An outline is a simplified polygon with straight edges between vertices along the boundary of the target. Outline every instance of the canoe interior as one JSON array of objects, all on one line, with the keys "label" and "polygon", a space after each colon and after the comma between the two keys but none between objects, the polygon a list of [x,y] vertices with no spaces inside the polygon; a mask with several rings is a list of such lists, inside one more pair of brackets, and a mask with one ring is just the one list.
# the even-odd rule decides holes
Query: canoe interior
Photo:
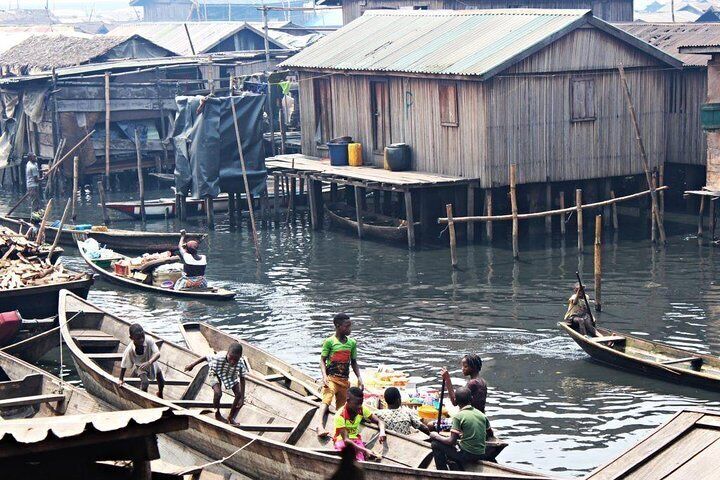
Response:
[{"label": "canoe interior", "polygon": [[[61,320],[80,314],[61,329],[79,370],[87,372],[98,384],[111,381],[110,394],[148,406],[155,402],[170,402],[177,407],[184,400],[196,400],[195,405],[183,404],[195,411],[199,418],[208,419],[198,427],[208,435],[218,436],[215,444],[225,442],[236,446],[246,444],[249,438],[262,438],[267,441],[228,462],[245,473],[261,476],[262,469],[288,468],[276,464],[289,462],[288,456],[310,458],[315,464],[294,467],[315,469],[316,474],[332,471],[337,463],[337,457],[326,454],[333,451],[331,441],[318,439],[315,427],[318,423],[319,409],[318,404],[254,376],[246,377],[245,403],[237,418],[240,429],[216,422],[210,408],[213,396],[210,378],[204,378],[198,390],[188,398],[188,387],[203,367],[199,366],[187,373],[183,367],[199,358],[195,353],[147,332],[159,345],[161,355],[158,366],[166,378],[164,401],[157,400],[155,384],[151,385],[147,394],[128,388],[118,388],[112,379],[118,377],[120,356],[129,342],[128,331],[130,323],[104,312],[86,301],[67,293],[61,300]],[[378,430],[367,426],[363,433],[364,440],[384,457],[381,464],[366,462],[366,479],[425,478],[422,472],[428,472],[427,478],[441,478],[432,473],[429,444],[391,433],[384,445],[368,442]],[[482,461],[473,468],[486,474],[495,474],[499,478],[513,478],[517,476],[541,477],[514,469]],[[250,457],[256,447],[274,458],[270,466],[256,455]],[[227,416],[232,397],[225,393],[222,399],[221,412]],[[251,432],[265,431],[258,437],[242,431],[242,424]],[[404,474],[387,476],[381,473],[398,472],[398,467],[412,467],[399,469]],[[454,478],[476,478],[473,474],[465,473]],[[319,478],[301,474],[297,478]]]}]

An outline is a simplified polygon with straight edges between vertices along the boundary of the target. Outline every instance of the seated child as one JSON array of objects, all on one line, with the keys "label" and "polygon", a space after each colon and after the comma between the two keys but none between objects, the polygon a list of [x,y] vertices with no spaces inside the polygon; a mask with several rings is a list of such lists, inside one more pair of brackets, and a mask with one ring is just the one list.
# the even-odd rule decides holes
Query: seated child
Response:
[{"label": "seated child", "polygon": [[121,360],[121,369],[119,379],[120,385],[124,385],[124,379],[127,369],[133,368],[131,375],[136,376],[140,378],[140,387],[143,391],[147,392],[150,382],[157,379],[158,389],[157,395],[161,398],[163,398],[164,378],[162,373],[155,364],[160,357],[160,353],[158,347],[152,339],[146,336],[141,324],[134,323],[129,328],[129,333],[131,341],[126,347]]},{"label": "seated child", "polygon": [[360,461],[371,458],[379,458],[377,454],[366,448],[363,442],[359,431],[360,423],[364,420],[378,424],[379,428],[379,442],[384,443],[386,438],[384,421],[371,412],[369,408],[363,405],[363,391],[357,387],[352,387],[348,389],[347,400],[345,406],[338,410],[334,418],[334,433],[333,438],[335,450],[341,451],[347,442],[351,442],[355,444],[356,450],[356,459]]},{"label": "seated child", "polygon": [[385,428],[400,434],[409,435],[419,430],[429,435],[429,429],[420,419],[417,413],[409,408],[401,404],[401,395],[399,390],[395,387],[389,387],[384,392],[384,398],[389,408],[376,411],[376,415],[385,422]]}]

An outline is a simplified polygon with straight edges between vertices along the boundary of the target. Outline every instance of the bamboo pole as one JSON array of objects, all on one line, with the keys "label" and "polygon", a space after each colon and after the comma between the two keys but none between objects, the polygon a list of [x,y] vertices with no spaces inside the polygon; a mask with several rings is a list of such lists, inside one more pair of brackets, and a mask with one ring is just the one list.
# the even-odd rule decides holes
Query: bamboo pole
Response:
[{"label": "bamboo pole", "polygon": [[700,203],[698,217],[698,223],[697,236],[702,238],[703,234],[703,226],[705,202],[705,196],[701,194],[700,199]]},{"label": "bamboo pole", "polygon": [[519,231],[517,205],[516,180],[516,164],[510,164],[510,189],[512,224],[512,242],[513,258],[518,260],[519,256],[518,239]]},{"label": "bamboo pole", "polygon": [[[614,230],[618,230],[619,226],[617,204],[615,201],[612,205],[612,222],[613,228]],[[616,199],[614,190],[610,190],[610,196],[614,201],[615,197]]]},{"label": "bamboo pole", "polygon": [[[492,189],[485,189],[485,198],[486,212],[487,216],[492,217],[493,213],[492,196]],[[486,235],[489,242],[492,242],[493,236],[493,228],[492,221],[488,221],[486,224]]]},{"label": "bamboo pole", "polygon": [[103,215],[103,219],[105,226],[110,225],[110,218],[107,210],[106,203],[106,194],[104,186],[102,181],[98,181],[97,184],[102,210]]},{"label": "bamboo pole", "polygon": [[446,204],[446,210],[447,218],[449,219],[448,223],[451,258],[451,264],[453,269],[456,269],[458,264],[456,248],[457,248],[456,240],[456,236],[455,225],[453,221],[453,211],[452,204]]},{"label": "bamboo pole", "polygon": [[47,220],[52,207],[53,200],[51,197],[48,201],[44,211],[44,213],[37,235],[35,241],[38,245],[42,245],[44,241],[45,232]]},{"label": "bamboo pole", "polygon": [[79,186],[79,157],[75,156],[73,159],[73,189],[71,198],[72,200],[72,212],[71,217],[74,222],[76,218],[76,208],[77,198]]},{"label": "bamboo pole", "polygon": [[237,118],[235,104],[232,97],[230,97],[230,101],[234,127],[237,146],[241,163],[243,178],[252,230],[253,239],[255,247],[256,259],[259,263],[262,261],[257,230],[255,221],[253,201],[248,179],[247,174],[245,161]]},{"label": "bamboo pole", "polygon": [[660,240],[663,244],[667,243],[665,234],[663,221],[658,208],[658,196],[652,182],[649,164],[637,117],[630,93],[629,87],[623,66],[619,65],[619,71],[623,86],[623,89],[630,113],[632,122],[638,143],[648,186],[650,190],[651,200],[653,207],[654,217],[657,224]]},{"label": "bamboo pole", "polygon": [[96,132],[93,130],[84,137],[74,146],[59,160],[46,172],[46,176],[50,175],[53,172],[68,158],[88,139]]},{"label": "bamboo pole", "polygon": [[105,107],[105,171],[106,183],[109,182],[110,170],[110,136],[111,138],[110,129],[111,108],[110,95],[110,72],[105,72],[104,77]]},{"label": "bamboo pole", "polygon": [[577,227],[577,240],[578,252],[581,253],[584,251],[583,230],[583,224],[582,201],[582,189],[576,189],[576,205]]},{"label": "bamboo pole", "polygon": [[51,247],[46,258],[48,264],[51,262],[51,258],[58,243],[62,234],[65,223],[66,223],[68,214],[72,199],[68,199],[63,214],[61,218],[60,224]]},{"label": "bamboo pole", "polygon": [[[565,200],[564,191],[560,191],[559,194],[559,204],[560,210],[564,210],[565,208]],[[561,235],[565,236],[566,232],[566,223],[564,215],[560,220],[560,227]]]},{"label": "bamboo pole", "polygon": [[143,224],[146,222],[146,218],[144,188],[144,181],[142,173],[142,160],[140,148],[140,142],[138,133],[136,128],[134,134],[136,152],[137,166],[137,172],[139,185],[140,207],[141,220]]},{"label": "bamboo pole", "polygon": [[595,298],[595,307],[596,311],[601,311],[602,308],[601,303],[601,293],[602,271],[602,215],[596,215],[595,220],[595,235],[594,258],[594,276]]},{"label": "bamboo pole", "polygon": [[[582,206],[582,210],[601,207],[641,197],[650,194],[649,190],[636,193],[621,197],[618,197],[598,202],[586,204]],[[559,215],[573,212],[577,210],[577,206],[573,206],[545,212],[536,212],[517,215],[518,220],[523,220],[537,218],[542,218],[548,215]],[[513,215],[500,215],[494,216],[489,216],[459,217],[454,217],[454,222],[459,223],[483,221],[485,222],[502,221],[507,221],[512,220]],[[447,218],[438,218],[438,224],[447,224]],[[669,186],[657,187],[657,191],[666,190]]]}]

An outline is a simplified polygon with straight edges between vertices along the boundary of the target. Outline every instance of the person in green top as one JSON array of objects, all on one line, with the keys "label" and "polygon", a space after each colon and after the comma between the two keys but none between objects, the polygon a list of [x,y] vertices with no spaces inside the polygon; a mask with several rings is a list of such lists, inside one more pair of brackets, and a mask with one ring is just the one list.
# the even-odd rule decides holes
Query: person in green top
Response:
[{"label": "person in green top", "polygon": [[460,411],[453,416],[450,436],[446,437],[436,432],[430,433],[431,446],[437,470],[450,470],[448,460],[454,462],[459,470],[464,470],[464,466],[482,460],[485,453],[486,441],[486,433],[489,427],[489,423],[485,415],[471,405],[471,391],[465,387],[455,389],[455,397]]},{"label": "person in green top", "polygon": [[320,424],[317,429],[317,435],[321,437],[327,437],[329,433],[326,428],[329,406],[335,399],[335,406],[338,410],[346,403],[349,384],[349,373],[351,366],[357,378],[360,391],[364,388],[360,370],[356,359],[357,355],[357,345],[355,340],[349,337],[352,331],[352,322],[347,314],[339,313],[334,316],[333,321],[335,328],[335,334],[324,341],[322,347],[320,363],[323,385],[321,394],[322,398]]}]

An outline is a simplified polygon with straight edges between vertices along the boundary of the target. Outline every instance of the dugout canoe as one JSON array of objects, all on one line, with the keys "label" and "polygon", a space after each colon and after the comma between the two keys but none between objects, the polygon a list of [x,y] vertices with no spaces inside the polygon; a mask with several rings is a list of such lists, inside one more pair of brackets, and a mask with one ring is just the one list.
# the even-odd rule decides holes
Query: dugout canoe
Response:
[{"label": "dugout canoe", "polygon": [[[148,393],[134,387],[134,379],[120,387],[117,380],[121,353],[129,340],[127,333],[130,323],[115,316],[68,292],[62,292],[59,304],[61,331],[84,386],[91,393],[119,408],[152,408],[162,406],[192,410],[197,421],[187,430],[169,435],[213,458],[227,458],[226,465],[253,478],[292,478],[296,480],[314,480],[331,476],[341,461],[328,442],[323,444],[312,426],[317,424],[319,408],[317,403],[293,394],[271,383],[252,376],[247,377],[245,403],[238,416],[239,428],[216,420],[211,409],[213,393],[206,376],[207,366],[197,367],[191,372],[185,372],[183,367],[200,357],[187,349],[146,332],[158,344],[161,356],[158,365],[165,375],[166,383],[164,399],[159,399],[152,384]],[[366,480],[485,479],[539,479],[547,477],[487,462],[476,464],[473,472],[439,472],[426,467],[432,463],[428,444],[389,432],[387,442],[380,446],[368,441],[369,448],[383,449],[383,459],[380,463],[362,462]],[[230,402],[227,395],[221,405],[225,415]],[[363,433],[369,439],[375,430],[369,426]]]},{"label": "dugout canoe", "polygon": [[[39,419],[64,416],[100,414],[117,410],[111,405],[45,371],[7,353],[0,351],[0,423],[10,420],[31,419]],[[158,445],[160,460],[151,462],[153,473],[167,473],[174,471],[198,472],[202,470],[201,466],[214,460],[164,435],[158,435]],[[211,469],[218,473],[233,474],[229,468],[214,465]],[[142,412],[138,415],[127,412],[137,419],[142,416]],[[59,333],[55,331],[55,340],[59,339]]]},{"label": "dugout canoe", "polygon": [[[59,243],[68,246],[76,246],[73,237],[73,233],[81,233],[112,250],[129,253],[152,253],[176,250],[180,240],[180,233],[168,232],[156,232],[138,231],[110,228],[106,231],[80,230],[75,229],[70,225],[66,225],[63,229]],[[25,223],[30,221],[25,218],[0,216],[0,224],[17,231]],[[46,226],[46,241],[52,243],[57,233],[57,228]],[[186,233],[186,240],[201,241],[208,235],[197,233]]]},{"label": "dugout canoe", "polygon": [[[100,266],[88,256],[78,236],[78,241],[76,245],[80,254],[90,268],[103,279],[111,283],[138,290],[142,290],[163,295],[186,298],[227,301],[234,299],[235,293],[226,289],[213,287],[201,290],[176,290],[143,283],[137,280],[119,275],[115,273],[112,266],[105,268]],[[119,258],[129,258],[122,255],[118,254]]]},{"label": "dugout canoe", "polygon": [[586,337],[575,331],[562,321],[558,324],[561,330],[568,334],[583,350],[595,360],[608,365],[645,376],[650,376],[660,379],[713,391],[720,391],[720,358],[674,347],[658,342],[651,341],[604,328],[596,328],[600,337]]},{"label": "dugout canoe", "polygon": [[[294,366],[257,347],[246,341],[222,331],[204,322],[188,322],[180,325],[181,333],[188,348],[198,355],[205,356],[220,351],[226,351],[231,343],[238,341],[243,347],[243,354],[252,371],[263,379],[274,383],[316,402],[320,402],[320,382],[316,379]],[[494,437],[487,440],[486,447],[486,457],[490,460],[494,460],[508,444]],[[419,432],[417,438],[422,440],[426,437]]]},{"label": "dugout canoe", "polygon": [[[364,236],[383,240],[400,241],[407,241],[407,225],[404,220],[375,213],[362,212],[363,221],[362,230]],[[324,208],[332,224],[344,230],[357,234],[358,226],[355,210],[344,204],[335,203],[330,205],[325,205]],[[420,225],[416,221],[414,225]]]},{"label": "dugout canoe", "polygon": [[85,274],[81,279],[44,285],[0,290],[0,312],[18,310],[24,318],[44,318],[53,316],[57,314],[59,293],[62,289],[68,290],[81,297],[86,298],[95,280],[92,275]]}]

